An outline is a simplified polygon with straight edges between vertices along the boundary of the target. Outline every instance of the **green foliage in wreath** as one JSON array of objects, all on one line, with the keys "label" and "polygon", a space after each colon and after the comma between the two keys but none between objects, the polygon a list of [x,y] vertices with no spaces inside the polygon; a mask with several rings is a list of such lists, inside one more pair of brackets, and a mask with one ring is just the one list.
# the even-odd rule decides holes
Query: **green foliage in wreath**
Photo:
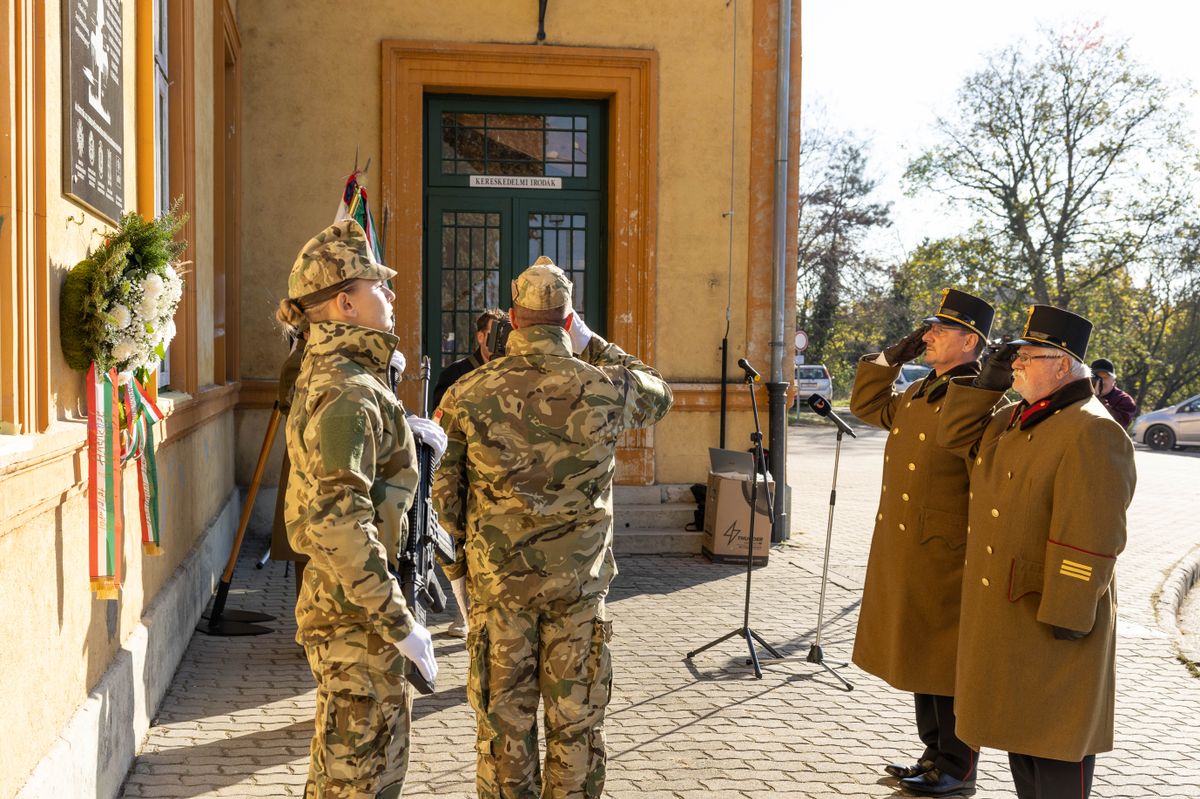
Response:
[{"label": "green foliage in wreath", "polygon": [[150,222],[134,211],[123,215],[117,228],[101,245],[67,274],[60,295],[60,337],[63,352],[69,367],[84,372],[94,360],[101,370],[146,371],[161,360],[174,333],[173,316],[184,286],[178,270],[186,242],[174,239],[188,216],[179,213],[179,200],[169,212]]}]

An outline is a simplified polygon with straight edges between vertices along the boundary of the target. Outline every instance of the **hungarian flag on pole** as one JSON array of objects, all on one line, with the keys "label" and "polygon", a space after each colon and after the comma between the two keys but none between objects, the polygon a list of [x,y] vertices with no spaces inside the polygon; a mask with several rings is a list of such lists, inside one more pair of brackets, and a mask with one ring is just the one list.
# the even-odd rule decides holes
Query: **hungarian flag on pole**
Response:
[{"label": "hungarian flag on pole", "polygon": [[356,169],[347,179],[334,221],[338,222],[344,219],[354,219],[365,231],[376,261],[382,264],[383,260],[382,242],[369,208],[366,188],[359,182],[359,178],[366,171]]}]

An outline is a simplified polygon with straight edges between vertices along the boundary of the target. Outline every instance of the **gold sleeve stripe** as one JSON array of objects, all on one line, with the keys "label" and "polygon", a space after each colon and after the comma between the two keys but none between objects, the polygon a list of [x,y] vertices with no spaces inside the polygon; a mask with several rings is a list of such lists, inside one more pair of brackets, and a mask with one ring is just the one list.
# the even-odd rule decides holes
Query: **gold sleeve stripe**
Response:
[{"label": "gold sleeve stripe", "polygon": [[1060,574],[1084,581],[1090,581],[1091,573],[1089,572],[1083,572],[1069,567],[1064,563],[1060,569]]},{"label": "gold sleeve stripe", "polygon": [[1076,562],[1065,558],[1062,562],[1062,566],[1073,568],[1090,574],[1093,568],[1089,565]]}]

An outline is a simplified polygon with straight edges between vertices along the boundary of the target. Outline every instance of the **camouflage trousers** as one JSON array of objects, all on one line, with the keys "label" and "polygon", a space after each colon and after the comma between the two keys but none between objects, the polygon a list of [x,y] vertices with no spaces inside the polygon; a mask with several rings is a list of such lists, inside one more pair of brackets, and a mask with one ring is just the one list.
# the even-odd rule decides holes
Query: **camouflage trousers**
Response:
[{"label": "camouflage trousers", "polygon": [[[606,759],[603,719],[611,695],[612,673],[610,653],[611,623],[606,620],[603,600],[594,598],[557,608],[513,610],[473,603],[470,610],[468,697],[477,715],[477,795],[482,799],[568,799],[601,797],[605,778]],[[537,713],[539,698],[543,701],[546,747],[544,775],[539,762]]]},{"label": "camouflage trousers", "polygon": [[399,799],[407,769],[411,716],[411,694],[404,676],[405,661],[396,648],[372,632],[361,636],[305,647],[309,665],[317,681],[315,728],[310,750],[310,765],[304,799]]}]

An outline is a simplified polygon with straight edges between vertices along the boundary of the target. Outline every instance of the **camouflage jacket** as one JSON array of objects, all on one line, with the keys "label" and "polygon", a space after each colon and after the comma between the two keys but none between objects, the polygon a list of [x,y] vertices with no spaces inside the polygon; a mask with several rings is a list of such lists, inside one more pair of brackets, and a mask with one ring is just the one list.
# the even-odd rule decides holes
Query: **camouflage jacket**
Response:
[{"label": "camouflage jacket", "polygon": [[398,555],[407,531],[406,512],[412,503],[417,480],[415,445],[403,408],[386,383],[387,366],[398,339],[389,333],[337,322],[314,322],[296,384],[286,430],[288,452],[291,464],[284,507],[288,538],[294,549],[310,558],[296,606],[298,643],[309,645],[334,640],[368,629],[394,643],[411,633],[413,619],[387,566],[398,566]]},{"label": "camouflage jacket", "polygon": [[507,355],[482,365],[451,386],[438,413],[448,436],[448,447],[434,479],[433,500],[443,525],[456,540],[457,561],[442,566],[450,580],[466,576],[472,600],[483,604],[526,608],[602,595],[617,572],[612,552],[612,485],[618,436],[625,430],[652,425],[666,414],[672,403],[672,390],[656,371],[596,335],[580,357],[572,356],[567,332],[558,326],[536,326],[512,331]]}]

